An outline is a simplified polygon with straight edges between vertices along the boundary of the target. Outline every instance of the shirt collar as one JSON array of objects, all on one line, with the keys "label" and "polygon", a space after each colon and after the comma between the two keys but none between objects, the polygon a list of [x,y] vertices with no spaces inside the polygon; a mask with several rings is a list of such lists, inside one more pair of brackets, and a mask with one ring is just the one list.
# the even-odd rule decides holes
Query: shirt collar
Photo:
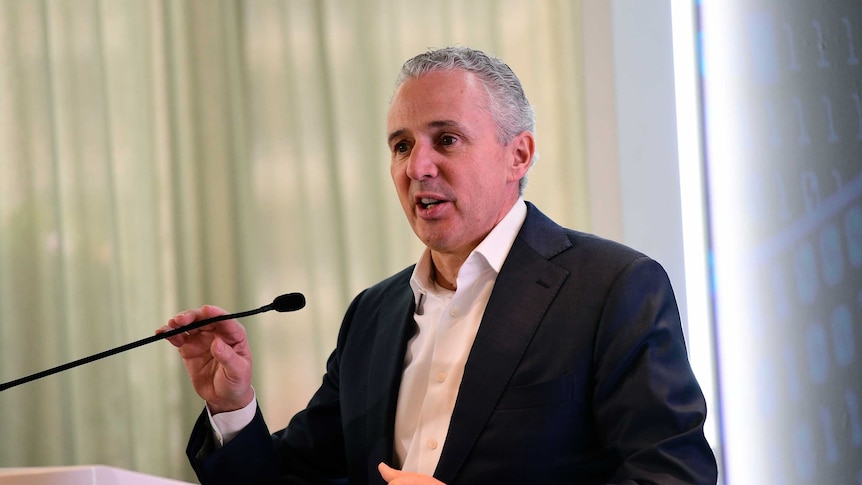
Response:
[{"label": "shirt collar", "polygon": [[[470,254],[465,262],[475,258],[481,256],[495,272],[499,273],[506,258],[522,225],[526,218],[527,211],[526,204],[521,196],[505,216]],[[435,286],[431,271],[431,259],[430,250],[426,247],[415,267],[410,280],[410,284],[414,294],[415,301],[418,305],[421,299],[421,294],[430,292]]]}]

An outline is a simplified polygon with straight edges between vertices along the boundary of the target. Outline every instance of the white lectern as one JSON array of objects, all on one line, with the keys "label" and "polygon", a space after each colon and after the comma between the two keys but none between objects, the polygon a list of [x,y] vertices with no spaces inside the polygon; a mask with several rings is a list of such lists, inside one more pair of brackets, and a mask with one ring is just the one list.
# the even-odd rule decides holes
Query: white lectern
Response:
[{"label": "white lectern", "polygon": [[69,466],[66,467],[0,468],[0,485],[156,485],[190,485],[189,483],[106,466]]}]

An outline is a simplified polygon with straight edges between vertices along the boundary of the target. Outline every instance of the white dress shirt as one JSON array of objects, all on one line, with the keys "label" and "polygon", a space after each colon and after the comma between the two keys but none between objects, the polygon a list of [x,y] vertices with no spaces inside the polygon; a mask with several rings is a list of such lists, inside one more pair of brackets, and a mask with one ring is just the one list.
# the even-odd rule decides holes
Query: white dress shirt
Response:
[{"label": "white dress shirt", "polygon": [[447,434],[466,363],[498,273],[526,216],[526,205],[520,199],[505,217],[471,253],[458,271],[455,291],[445,289],[434,283],[430,251],[426,249],[415,268],[410,281],[416,303],[415,321],[418,329],[408,344],[396,411],[394,448],[396,467],[408,471],[432,475],[437,465]]},{"label": "white dress shirt", "polygon": [[[417,263],[410,281],[416,303],[415,320],[418,330],[408,343],[396,410],[394,446],[396,468],[431,475],[435,470],[448,432],[449,424],[463,375],[464,367],[497,276],[526,217],[526,205],[520,197],[510,211],[471,253],[458,272],[455,291],[447,290],[436,284],[433,279],[430,252],[426,249]],[[216,439],[222,446],[252,421],[258,404],[255,398],[247,407],[236,411],[209,415]]]}]

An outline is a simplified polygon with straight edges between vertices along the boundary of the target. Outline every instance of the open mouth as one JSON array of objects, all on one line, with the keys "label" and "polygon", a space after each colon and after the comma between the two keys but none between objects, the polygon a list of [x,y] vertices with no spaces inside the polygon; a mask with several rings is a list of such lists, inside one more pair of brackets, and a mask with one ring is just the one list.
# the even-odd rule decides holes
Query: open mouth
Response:
[{"label": "open mouth", "polygon": [[419,201],[419,206],[424,209],[429,209],[434,207],[444,202],[444,201],[436,199],[430,198],[420,198]]}]

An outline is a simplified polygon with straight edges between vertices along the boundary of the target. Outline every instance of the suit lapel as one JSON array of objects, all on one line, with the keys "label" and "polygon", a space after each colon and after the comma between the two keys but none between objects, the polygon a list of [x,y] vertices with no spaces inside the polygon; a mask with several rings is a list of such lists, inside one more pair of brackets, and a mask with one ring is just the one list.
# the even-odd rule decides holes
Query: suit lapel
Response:
[{"label": "suit lapel", "polygon": [[369,413],[366,434],[369,449],[362,451],[368,456],[369,483],[382,483],[382,479],[377,471],[377,464],[382,461],[391,464],[393,455],[394,437],[394,419],[399,387],[401,381],[406,345],[412,334],[415,323],[413,317],[415,305],[412,291],[406,281],[404,285],[396,285],[399,293],[394,296],[391,303],[380,310],[379,327],[372,345],[368,377],[367,408]]},{"label": "suit lapel", "polygon": [[558,226],[528,203],[528,216],[498,276],[465,368],[464,375],[453,413],[448,434],[435,475],[441,482],[450,483],[456,475],[488,420],[547,309],[557,294],[569,272],[547,261],[551,257],[572,244]]}]

